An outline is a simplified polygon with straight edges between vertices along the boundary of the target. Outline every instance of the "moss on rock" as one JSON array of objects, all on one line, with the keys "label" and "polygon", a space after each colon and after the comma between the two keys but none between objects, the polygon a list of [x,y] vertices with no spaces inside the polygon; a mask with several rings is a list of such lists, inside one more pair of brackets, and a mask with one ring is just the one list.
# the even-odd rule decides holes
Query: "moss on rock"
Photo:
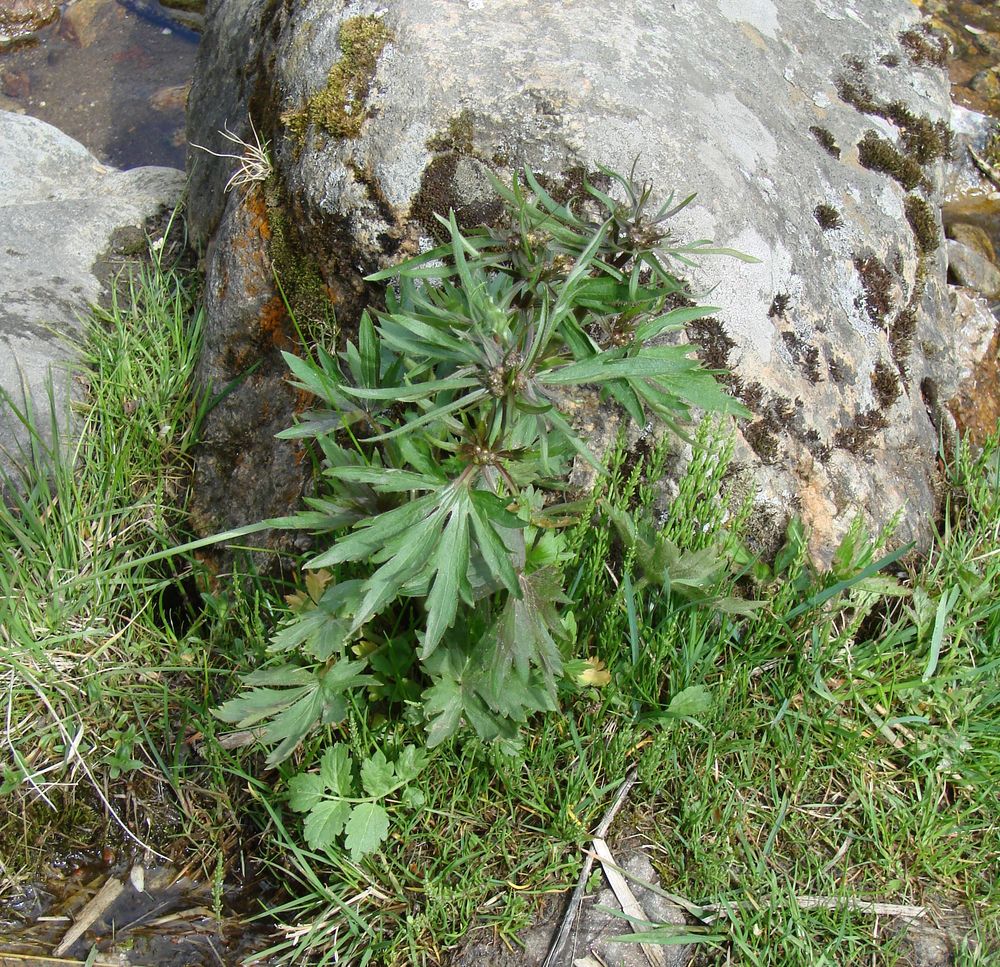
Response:
[{"label": "moss on rock", "polygon": [[921,254],[925,256],[933,252],[939,247],[941,239],[936,219],[930,205],[918,195],[908,195],[904,201],[904,210]]},{"label": "moss on rock", "polygon": [[270,229],[269,250],[275,275],[281,285],[282,295],[303,335],[311,342],[331,343],[335,341],[335,329],[333,300],[318,265],[302,249],[295,236],[295,231],[283,209],[280,187],[272,181],[265,189],[267,220]]},{"label": "moss on rock", "polygon": [[338,41],[343,56],[330,69],[326,86],[308,98],[302,108],[282,114],[282,120],[293,137],[302,142],[310,126],[314,126],[337,138],[357,138],[366,116],[365,105],[381,53],[392,38],[382,19],[376,16],[367,15],[348,18],[341,24]]},{"label": "moss on rock", "polygon": [[924,182],[924,176],[919,163],[901,152],[888,140],[880,137],[873,131],[868,131],[858,144],[859,160],[863,167],[887,174],[908,190],[913,190]]}]

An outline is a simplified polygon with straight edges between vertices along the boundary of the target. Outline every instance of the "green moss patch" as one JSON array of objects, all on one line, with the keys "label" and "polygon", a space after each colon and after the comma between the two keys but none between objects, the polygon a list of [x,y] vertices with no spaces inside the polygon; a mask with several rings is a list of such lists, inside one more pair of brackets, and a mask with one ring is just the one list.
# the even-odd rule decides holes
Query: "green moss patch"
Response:
[{"label": "green moss patch", "polygon": [[930,65],[938,67],[946,66],[949,54],[949,45],[947,40],[944,36],[936,34],[925,26],[918,28],[912,28],[903,32],[899,36],[899,41],[913,62],[918,65]]},{"label": "green moss patch", "polygon": [[368,15],[349,18],[341,24],[339,39],[342,57],[330,70],[325,88],[309,97],[303,107],[283,114],[282,119],[292,136],[302,142],[310,126],[315,126],[336,138],[353,138],[358,136],[366,116],[365,105],[382,51],[392,38],[380,17]]},{"label": "green moss patch", "polygon": [[893,282],[893,275],[878,258],[872,255],[867,257],[854,256],[854,266],[860,278],[864,294],[862,301],[862,305],[872,324],[880,327],[884,325],[886,318],[893,309],[891,294]]},{"label": "green moss patch", "polygon": [[814,210],[814,216],[822,229],[826,231],[842,227],[843,223],[839,212],[832,206],[825,204],[820,204]]},{"label": "green moss patch", "polygon": [[839,159],[841,151],[833,135],[828,129],[814,125],[809,128],[810,132],[820,145],[833,157]]},{"label": "green moss patch", "polygon": [[472,154],[473,146],[474,124],[472,114],[467,109],[449,119],[446,129],[433,136],[427,143],[428,150],[438,153],[451,151],[466,154]]},{"label": "green moss patch", "polygon": [[883,410],[892,406],[901,394],[901,387],[898,373],[893,366],[880,359],[875,365],[871,378],[871,384],[879,409]]},{"label": "green moss patch", "polygon": [[333,342],[335,334],[334,309],[328,289],[317,263],[304,252],[296,237],[295,230],[282,206],[280,188],[274,183],[266,191],[266,215],[270,232],[270,253],[275,273],[280,282],[284,298],[303,334],[312,341]]},{"label": "green moss patch", "polygon": [[888,421],[878,410],[870,409],[858,413],[850,426],[838,430],[834,436],[834,445],[857,455],[868,453],[873,449],[875,441],[880,432],[888,427]]},{"label": "green moss patch", "polygon": [[919,249],[922,255],[928,255],[939,247],[941,239],[936,219],[930,205],[922,198],[917,195],[908,195],[904,201],[904,208],[906,217],[912,229]]},{"label": "green moss patch", "polygon": [[858,144],[859,160],[863,167],[887,174],[908,190],[912,190],[925,182],[920,164],[915,160],[902,153],[888,140],[880,137],[873,131],[868,131]]}]

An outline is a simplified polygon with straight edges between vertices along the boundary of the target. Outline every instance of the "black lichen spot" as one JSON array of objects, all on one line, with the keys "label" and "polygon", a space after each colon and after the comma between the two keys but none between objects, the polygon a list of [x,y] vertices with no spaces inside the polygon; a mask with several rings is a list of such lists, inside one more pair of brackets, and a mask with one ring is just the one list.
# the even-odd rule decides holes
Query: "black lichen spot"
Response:
[{"label": "black lichen spot", "polygon": [[897,54],[891,53],[882,56],[879,62],[884,66],[890,68],[895,68],[899,66],[901,62],[900,58]]},{"label": "black lichen spot", "polygon": [[819,350],[813,346],[804,348],[802,355],[801,368],[804,374],[811,383],[816,384],[822,381],[819,366]]},{"label": "black lichen spot", "polygon": [[783,317],[788,309],[790,301],[790,296],[786,293],[777,293],[774,297],[768,312],[768,318]]},{"label": "black lichen spot", "polygon": [[839,212],[835,207],[825,204],[820,204],[814,210],[814,216],[822,229],[825,231],[836,229],[842,227],[843,223]]},{"label": "black lichen spot", "polygon": [[412,203],[410,213],[434,238],[442,240],[448,237],[447,229],[436,219],[436,213],[445,213],[454,210],[456,219],[460,227],[467,228],[485,224],[490,225],[496,224],[503,214],[503,204],[496,194],[472,200],[464,196],[459,183],[460,164],[480,164],[455,152],[448,152],[433,158],[423,172],[420,188]]},{"label": "black lichen spot", "polygon": [[728,371],[728,356],[736,344],[727,334],[719,320],[713,316],[692,321],[686,328],[687,334],[699,347],[698,356],[700,360],[708,369]]},{"label": "black lichen spot", "polygon": [[851,426],[837,431],[833,440],[835,446],[858,455],[868,452],[872,449],[873,442],[878,433],[888,427],[888,422],[880,411],[873,409],[863,411],[857,414]]},{"label": "black lichen spot", "polygon": [[761,383],[755,381],[747,385],[742,386],[737,393],[738,397],[743,404],[754,413],[759,413],[765,396],[764,389]]},{"label": "black lichen spot", "polygon": [[832,455],[832,449],[828,446],[823,444],[818,432],[814,429],[808,429],[801,436],[801,441],[815,458],[821,463],[827,463]]},{"label": "black lichen spot", "polygon": [[877,361],[871,376],[871,384],[879,409],[887,409],[893,405],[901,394],[900,380],[896,369],[881,359]]},{"label": "black lichen spot", "polygon": [[827,367],[829,378],[834,382],[841,385],[851,379],[852,375],[851,367],[841,357],[833,356],[827,360]]},{"label": "black lichen spot", "polygon": [[809,127],[809,131],[822,147],[833,157],[839,159],[841,154],[841,150],[836,141],[832,133],[827,129],[817,125]]},{"label": "black lichen spot", "polygon": [[931,377],[925,377],[920,384],[920,388],[921,396],[929,416],[932,422],[937,429],[940,425],[942,408],[939,391],[937,383]]},{"label": "black lichen spot", "polygon": [[924,182],[923,172],[918,162],[902,153],[888,140],[880,137],[873,131],[868,131],[858,145],[859,161],[863,167],[887,174],[908,190],[912,190]]},{"label": "black lichen spot", "polygon": [[904,201],[904,210],[921,254],[928,255],[938,248],[941,240],[936,218],[929,204],[922,198],[917,195],[908,195]]},{"label": "black lichen spot", "polygon": [[853,263],[860,278],[864,294],[860,302],[873,325],[882,326],[892,309],[891,293],[893,276],[878,258],[872,255],[864,258],[855,255]]},{"label": "black lichen spot", "polygon": [[768,429],[763,420],[758,420],[743,428],[743,434],[750,446],[765,465],[769,465],[775,463],[779,456],[778,441],[774,434]]},{"label": "black lichen spot", "polygon": [[763,415],[770,429],[776,431],[780,429],[790,430],[795,414],[795,408],[789,398],[778,396],[771,396],[767,401],[763,409]]},{"label": "black lichen spot", "polygon": [[918,65],[930,64],[937,67],[944,67],[947,63],[949,55],[949,45],[947,40],[944,36],[936,35],[926,25],[919,28],[911,28],[899,34],[899,40],[913,62]]}]

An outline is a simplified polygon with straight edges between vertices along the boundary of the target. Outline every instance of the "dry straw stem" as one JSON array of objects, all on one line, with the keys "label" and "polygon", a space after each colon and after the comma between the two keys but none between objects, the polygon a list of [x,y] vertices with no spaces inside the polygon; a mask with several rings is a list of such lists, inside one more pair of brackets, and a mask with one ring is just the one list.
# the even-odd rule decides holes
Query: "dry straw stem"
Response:
[{"label": "dry straw stem", "polygon": [[[552,967],[562,962],[562,956],[578,911],[586,890],[586,886],[595,858],[594,854],[587,851],[578,881],[566,909],[562,923],[553,940],[542,967]],[[612,803],[594,832],[595,837],[603,839],[609,830],[614,818],[627,800],[628,795],[637,780],[637,773],[634,768],[628,773]]]},{"label": "dry straw stem", "polygon": [[59,957],[66,953],[105,912],[116,900],[124,888],[123,881],[113,877],[108,879],[91,901],[84,907],[76,921],[53,951],[54,955]]},{"label": "dry straw stem", "polygon": [[239,154],[215,151],[193,142],[191,146],[217,157],[236,160],[239,164],[226,183],[225,192],[229,192],[231,189],[265,181],[271,174],[273,169],[269,153],[269,141],[262,141],[251,118],[249,118],[250,129],[253,137],[253,143],[245,141],[226,127],[218,133],[228,141],[243,149]]},{"label": "dry straw stem", "polygon": [[[624,913],[638,922],[635,926],[637,932],[645,932],[653,928],[645,911],[631,890],[604,839],[596,836],[593,841],[593,851],[601,862],[604,873]],[[653,944],[639,943],[640,948],[651,967],[667,967],[667,961],[663,951]]]}]

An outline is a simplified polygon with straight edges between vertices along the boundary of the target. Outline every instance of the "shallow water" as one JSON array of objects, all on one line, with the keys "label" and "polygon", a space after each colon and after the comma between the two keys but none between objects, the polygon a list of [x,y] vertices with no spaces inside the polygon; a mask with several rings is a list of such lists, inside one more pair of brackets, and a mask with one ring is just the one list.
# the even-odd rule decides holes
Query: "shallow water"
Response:
[{"label": "shallow water", "polygon": [[[184,107],[197,49],[197,34],[174,19],[182,16],[151,0],[78,0],[64,5],[61,16],[32,37],[0,49],[0,108],[26,113],[49,122],[88,147],[102,161],[124,168],[153,164],[183,168],[185,160]],[[134,11],[146,11],[146,18]]]}]

